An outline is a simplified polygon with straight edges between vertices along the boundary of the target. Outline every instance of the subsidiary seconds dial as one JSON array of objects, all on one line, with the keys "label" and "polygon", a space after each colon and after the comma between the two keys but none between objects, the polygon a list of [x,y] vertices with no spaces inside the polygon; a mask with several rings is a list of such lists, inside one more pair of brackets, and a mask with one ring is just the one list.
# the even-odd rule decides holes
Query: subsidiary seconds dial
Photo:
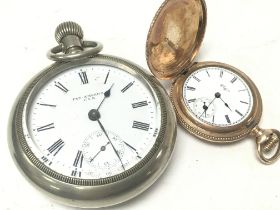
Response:
[{"label": "subsidiary seconds dial", "polygon": [[251,90],[242,78],[232,71],[221,67],[206,67],[193,72],[186,80],[183,87],[183,95],[185,104],[194,117],[201,122],[220,127],[232,126],[243,122],[251,112],[253,103],[252,94]]}]

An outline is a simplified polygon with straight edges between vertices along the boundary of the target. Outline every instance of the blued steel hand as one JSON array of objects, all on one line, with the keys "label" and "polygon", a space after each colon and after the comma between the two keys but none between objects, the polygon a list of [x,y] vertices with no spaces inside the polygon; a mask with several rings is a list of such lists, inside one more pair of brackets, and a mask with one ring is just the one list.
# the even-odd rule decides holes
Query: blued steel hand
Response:
[{"label": "blued steel hand", "polygon": [[111,90],[114,84],[112,84],[110,88],[110,89],[105,92],[104,93],[104,97],[97,109],[98,110],[99,110],[101,106],[105,100],[105,99],[110,97],[111,93]]},{"label": "blued steel hand", "polygon": [[122,165],[123,170],[125,171],[125,168],[123,163],[118,152],[110,139],[104,127],[100,121],[99,118],[97,121],[100,127],[106,136],[112,147],[117,156],[120,161]]},{"label": "blued steel hand", "polygon": [[100,152],[99,150],[97,154],[96,152],[96,155],[89,161],[91,162],[95,161],[94,160],[101,152],[106,150],[107,145],[111,144],[109,143],[111,142],[107,142],[107,144],[101,147],[100,150]]},{"label": "blued steel hand", "polygon": [[220,97],[220,98],[227,108],[231,110],[229,111],[232,111],[228,104]]},{"label": "blued steel hand", "polygon": [[132,146],[126,142],[124,140],[124,144],[128,146],[130,148],[136,153],[137,157],[137,158],[142,159],[141,155],[140,157],[138,151]]}]

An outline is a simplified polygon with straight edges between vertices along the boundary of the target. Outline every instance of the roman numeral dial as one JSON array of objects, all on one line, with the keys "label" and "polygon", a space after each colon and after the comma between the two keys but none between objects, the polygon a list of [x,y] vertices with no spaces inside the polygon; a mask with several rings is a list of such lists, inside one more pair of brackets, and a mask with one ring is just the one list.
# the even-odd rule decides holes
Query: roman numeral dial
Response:
[{"label": "roman numeral dial", "polygon": [[[162,115],[161,102],[156,91],[153,90],[153,86],[142,77],[138,77],[129,69],[100,64],[87,64],[83,66],[76,66],[57,73],[48,81],[43,81],[27,107],[25,136],[31,137],[27,140],[39,161],[51,170],[73,179],[90,180],[106,178],[116,176],[132,168],[143,160],[153,147],[161,131]],[[198,84],[198,80],[192,79]]]},{"label": "roman numeral dial", "polygon": [[248,85],[241,75],[234,70],[231,70],[227,68],[211,66],[212,67],[205,67],[196,70],[186,77],[183,87],[183,97],[187,109],[197,121],[219,127],[226,127],[236,125],[243,122],[249,115],[252,110],[253,104],[253,100],[252,93]]}]

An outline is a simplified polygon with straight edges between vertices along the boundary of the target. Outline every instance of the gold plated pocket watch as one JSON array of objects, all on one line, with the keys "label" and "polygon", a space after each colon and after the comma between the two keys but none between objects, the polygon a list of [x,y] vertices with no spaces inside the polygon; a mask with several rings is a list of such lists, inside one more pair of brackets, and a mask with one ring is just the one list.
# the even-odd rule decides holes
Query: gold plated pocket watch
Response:
[{"label": "gold plated pocket watch", "polygon": [[55,35],[59,45],[49,51],[49,59],[57,61],[41,72],[30,81],[19,96],[12,111],[9,129],[9,139],[10,149],[16,163],[26,177],[41,190],[54,199],[66,205],[81,207],[103,207],[117,204],[128,200],[136,196],[152,185],[165,169],[172,153],[176,137],[176,117],[167,93],[157,80],[140,67],[128,61],[116,57],[98,54],[102,48],[101,43],[89,41],[83,41],[83,33],[81,28],[78,24],[71,22],[64,22],[57,27]]},{"label": "gold plated pocket watch", "polygon": [[229,143],[239,141],[250,135],[256,137],[258,155],[261,161],[266,164],[270,164],[276,161],[280,154],[280,146],[279,142],[280,134],[278,130],[266,130],[259,128],[258,124],[261,118],[262,112],[262,102],[260,94],[257,88],[250,78],[235,67],[223,63],[213,62],[195,62],[194,60],[197,55],[205,33],[207,16],[206,3],[202,0],[166,0],[159,9],[152,23],[148,36],[146,50],[148,65],[152,72],[157,78],[164,79],[174,79],[171,89],[171,100],[175,109],[179,122],[187,131],[201,139],[209,142],[218,143]]}]

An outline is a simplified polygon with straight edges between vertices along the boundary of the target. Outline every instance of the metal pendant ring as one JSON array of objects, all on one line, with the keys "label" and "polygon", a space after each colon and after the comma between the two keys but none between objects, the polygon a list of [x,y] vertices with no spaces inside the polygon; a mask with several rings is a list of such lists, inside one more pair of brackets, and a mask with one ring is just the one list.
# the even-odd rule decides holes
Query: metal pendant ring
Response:
[{"label": "metal pendant ring", "polygon": [[[271,164],[275,162],[276,160],[280,158],[280,132],[277,130],[273,129],[270,129],[266,130],[261,130],[262,134],[261,135],[257,137],[257,145],[258,155],[261,161],[265,164]],[[266,157],[269,155],[271,157]]]},{"label": "metal pendant ring", "polygon": [[53,60],[54,61],[68,61],[80,59],[85,58],[89,58],[87,57],[93,56],[97,54],[101,51],[103,47],[101,43],[93,41],[83,41],[83,51],[67,54],[62,54],[63,50],[63,48],[62,44],[55,47],[50,50],[49,51],[47,55],[49,59]]}]

